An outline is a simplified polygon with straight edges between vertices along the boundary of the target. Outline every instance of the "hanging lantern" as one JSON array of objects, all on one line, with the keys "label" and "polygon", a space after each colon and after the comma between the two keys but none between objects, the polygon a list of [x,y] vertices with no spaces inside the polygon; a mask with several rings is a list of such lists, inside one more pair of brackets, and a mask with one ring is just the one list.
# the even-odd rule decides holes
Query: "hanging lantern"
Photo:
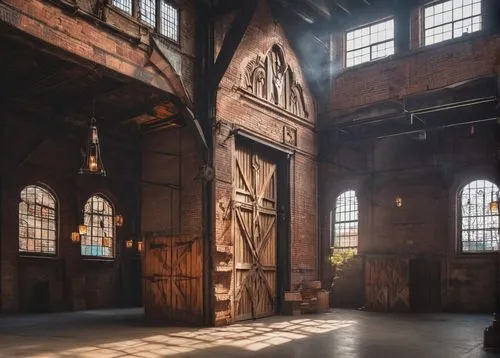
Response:
[{"label": "hanging lantern", "polygon": [[71,235],[71,240],[73,243],[77,243],[80,242],[80,236],[79,232],[72,232]]},{"label": "hanging lantern", "polygon": [[138,241],[137,244],[137,248],[139,252],[142,252],[143,250],[143,241]]},{"label": "hanging lantern", "polygon": [[100,146],[98,132],[96,124],[96,119],[92,116],[90,123],[87,141],[87,146],[86,150],[83,164],[79,171],[79,174],[95,174],[105,176],[106,174],[102,160],[100,150]]},{"label": "hanging lantern", "polygon": [[122,227],[123,225],[124,219],[122,215],[121,214],[117,214],[119,215],[116,215],[115,220],[115,225],[118,227]]},{"label": "hanging lantern", "polygon": [[403,205],[403,199],[399,196],[397,196],[394,202],[394,204],[397,208],[401,208]]},{"label": "hanging lantern", "polygon": [[87,226],[83,224],[78,226],[78,231],[79,235],[86,235],[87,233]]},{"label": "hanging lantern", "polygon": [[133,246],[133,240],[128,240],[124,243],[126,244],[126,248],[131,249]]}]

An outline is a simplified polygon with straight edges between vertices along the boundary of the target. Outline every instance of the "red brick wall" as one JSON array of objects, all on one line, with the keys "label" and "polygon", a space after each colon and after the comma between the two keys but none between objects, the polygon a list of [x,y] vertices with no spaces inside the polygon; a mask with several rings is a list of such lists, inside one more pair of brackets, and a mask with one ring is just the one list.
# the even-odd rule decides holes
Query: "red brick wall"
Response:
[{"label": "red brick wall", "polygon": [[[116,307],[131,304],[130,298],[134,296],[132,290],[140,290],[140,281],[129,283],[130,277],[123,274],[133,272],[133,253],[124,248],[123,242],[131,238],[137,225],[138,211],[138,183],[131,171],[137,173],[139,160],[138,152],[117,146],[101,134],[103,160],[107,173],[107,177],[78,176],[77,171],[83,161],[79,151],[84,145],[87,134],[83,128],[59,132],[53,136],[45,136],[46,140],[32,152],[24,163],[18,167],[19,163],[30,153],[33,144],[39,141],[44,131],[43,119],[38,118],[27,122],[19,114],[2,116],[3,125],[2,142],[3,150],[9,154],[1,165],[9,174],[2,179],[1,280],[1,312],[25,312],[30,310],[37,299],[34,287],[41,282],[47,282],[50,290],[47,310],[54,311]],[[20,192],[25,185],[42,183],[52,190],[58,201],[58,249],[56,257],[34,257],[18,256],[18,206]],[[92,193],[103,193],[111,199],[116,211],[124,216],[124,226],[116,229],[116,259],[108,261],[86,259],[80,256],[80,245],[71,241],[71,234],[83,220],[81,212],[86,201]]]},{"label": "red brick wall", "polygon": [[[321,163],[320,175],[321,239],[323,252],[322,265],[322,278],[326,284],[331,278],[331,270],[327,262],[330,234],[330,214],[338,194],[349,189],[356,189],[359,205],[359,244],[360,258],[369,253],[406,258],[425,257],[441,261],[442,310],[491,312],[494,308],[496,277],[494,273],[497,261],[495,254],[461,255],[457,253],[457,226],[456,197],[460,186],[475,178],[480,177],[495,181],[498,162],[496,152],[497,140],[494,133],[498,124],[491,122],[475,126],[475,133],[471,135],[470,126],[459,127],[429,134],[426,141],[421,141],[405,136],[353,143],[338,143],[333,145],[330,152],[324,152],[328,160]],[[356,265],[345,273],[348,277],[341,277],[335,290],[333,302],[343,306],[359,307],[363,304],[364,286],[358,284],[365,279],[362,265]],[[403,197],[403,206],[397,209],[393,203],[397,195]],[[338,165],[351,168],[344,169]]]},{"label": "red brick wall", "polygon": [[[116,10],[111,6],[106,8],[107,23],[115,27],[119,32],[113,32],[104,25],[97,26],[95,21],[79,12],[75,16],[71,15],[61,7],[42,0],[28,0],[24,1],[6,0],[5,5],[1,4],[0,21],[12,26],[41,41],[53,46],[53,51],[66,58],[68,57],[80,63],[97,64],[120,75],[126,76],[146,83],[174,94],[173,88],[167,79],[148,63],[148,50],[150,42],[150,33],[147,27],[141,25],[131,17]],[[169,58],[171,62],[179,63],[180,75],[191,96],[193,96],[195,37],[195,1],[181,1],[180,9],[181,13],[180,42],[177,44],[164,40],[170,51]],[[89,9],[88,4],[82,7],[84,11]]]},{"label": "red brick wall", "polygon": [[[223,219],[224,210],[232,198],[232,188],[234,137],[229,136],[231,128],[240,128],[269,142],[283,145],[283,126],[288,125],[297,130],[297,147],[288,147],[295,152],[291,159],[290,186],[291,206],[291,242],[290,246],[292,271],[291,276],[293,287],[303,279],[313,279],[317,277],[316,262],[317,243],[316,222],[316,136],[314,130],[316,116],[314,103],[308,88],[307,83],[300,69],[300,64],[290,45],[282,28],[272,18],[266,1],[260,1],[256,13],[243,38],[221,83],[217,94],[216,119],[222,126],[217,136],[217,144],[215,149],[216,181],[216,239],[214,253],[215,319],[217,325],[232,321],[231,310],[233,284],[232,279],[232,238],[229,229],[231,222]],[[236,88],[242,87],[242,77],[247,63],[258,55],[264,57],[275,43],[283,47],[286,61],[293,69],[304,89],[304,96],[309,117],[299,120],[281,110],[275,110],[269,102],[250,99]],[[220,49],[223,33],[233,17],[229,16],[216,25],[216,50]]]},{"label": "red brick wall", "polygon": [[[408,95],[444,87],[464,81],[500,73],[500,35],[489,35],[473,34],[469,39],[461,38],[425,47],[420,47],[420,24],[417,10],[412,12],[411,23],[411,52],[403,54],[397,54],[390,58],[367,63],[348,69],[341,69],[333,76],[330,110],[333,115],[339,112],[347,111],[353,108],[391,99],[398,99]],[[342,48],[343,36],[335,36],[337,48]]]}]

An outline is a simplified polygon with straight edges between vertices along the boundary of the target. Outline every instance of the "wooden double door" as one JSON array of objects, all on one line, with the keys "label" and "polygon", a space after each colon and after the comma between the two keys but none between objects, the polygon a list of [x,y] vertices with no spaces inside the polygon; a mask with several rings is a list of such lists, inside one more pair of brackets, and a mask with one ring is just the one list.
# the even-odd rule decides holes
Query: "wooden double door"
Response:
[{"label": "wooden double door", "polygon": [[277,215],[278,209],[277,162],[270,153],[254,143],[237,143],[233,174],[233,189],[234,211],[233,219],[234,245],[234,273],[233,312],[235,321],[262,317],[276,314],[277,288]]}]

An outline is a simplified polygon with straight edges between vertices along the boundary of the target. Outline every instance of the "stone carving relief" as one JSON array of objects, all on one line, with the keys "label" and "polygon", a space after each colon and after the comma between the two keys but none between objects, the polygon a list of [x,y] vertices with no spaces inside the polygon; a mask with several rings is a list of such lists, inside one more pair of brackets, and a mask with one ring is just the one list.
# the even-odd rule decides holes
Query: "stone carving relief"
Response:
[{"label": "stone carving relief", "polygon": [[289,145],[296,146],[297,144],[297,131],[295,128],[288,126],[284,126],[283,131],[283,141],[284,143]]},{"label": "stone carving relief", "polygon": [[283,108],[297,116],[307,118],[309,115],[306,109],[303,91],[301,85],[296,81],[294,73],[290,66],[286,63],[283,51],[279,45],[275,44],[264,57],[258,55],[247,64],[243,78],[243,87],[257,97],[267,100],[277,106]]}]

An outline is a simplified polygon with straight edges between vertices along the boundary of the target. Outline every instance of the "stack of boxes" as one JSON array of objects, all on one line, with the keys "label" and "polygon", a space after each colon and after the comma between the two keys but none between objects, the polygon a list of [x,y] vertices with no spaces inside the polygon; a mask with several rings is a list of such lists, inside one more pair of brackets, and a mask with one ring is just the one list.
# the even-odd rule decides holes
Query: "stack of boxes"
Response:
[{"label": "stack of boxes", "polygon": [[289,291],[285,292],[282,314],[287,315],[296,315],[314,313],[321,313],[329,311],[329,292],[321,288],[321,281],[303,281],[295,291]]}]

